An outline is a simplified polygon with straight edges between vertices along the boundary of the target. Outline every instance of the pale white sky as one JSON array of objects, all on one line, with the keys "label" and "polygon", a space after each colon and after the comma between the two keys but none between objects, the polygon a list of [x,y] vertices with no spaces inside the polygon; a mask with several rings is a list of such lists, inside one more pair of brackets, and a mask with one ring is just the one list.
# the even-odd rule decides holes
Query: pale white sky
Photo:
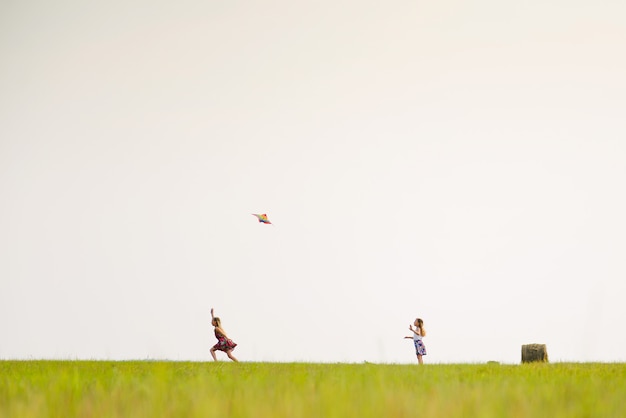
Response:
[{"label": "pale white sky", "polygon": [[[622,1],[353,1],[112,1],[108,2],[3,0],[0,9],[0,359],[47,358],[211,360],[208,350],[214,344],[209,311],[212,305],[238,346],[234,354],[245,361],[416,362],[407,326],[419,315],[428,329],[426,363],[519,361],[522,343],[545,343],[553,361],[626,361],[625,305],[626,277],[626,4]],[[267,213],[274,226],[259,224],[250,213]]]}]

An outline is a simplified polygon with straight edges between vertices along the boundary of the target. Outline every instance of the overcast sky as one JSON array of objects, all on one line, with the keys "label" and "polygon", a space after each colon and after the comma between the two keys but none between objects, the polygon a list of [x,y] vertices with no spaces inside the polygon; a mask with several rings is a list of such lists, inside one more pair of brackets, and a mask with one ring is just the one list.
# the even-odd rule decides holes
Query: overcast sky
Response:
[{"label": "overcast sky", "polygon": [[[239,344],[234,354],[243,361],[416,362],[408,325],[421,316],[428,332],[426,363],[498,361],[517,364],[523,343],[545,343],[552,361],[626,361],[626,217],[626,3],[620,0],[438,1],[243,1],[219,0],[145,1],[5,0],[0,3],[0,358],[211,360],[208,349],[215,343],[208,310],[214,306],[229,336]],[[273,225],[261,225],[250,213],[267,213]]]}]

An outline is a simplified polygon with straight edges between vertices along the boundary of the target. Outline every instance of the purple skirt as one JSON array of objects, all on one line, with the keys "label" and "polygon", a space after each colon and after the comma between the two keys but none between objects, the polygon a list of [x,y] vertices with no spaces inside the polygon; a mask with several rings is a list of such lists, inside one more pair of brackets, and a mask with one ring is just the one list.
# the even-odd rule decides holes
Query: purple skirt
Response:
[{"label": "purple skirt", "polygon": [[425,345],[424,344],[422,340],[414,340],[414,343],[417,355],[425,355],[427,354]]}]

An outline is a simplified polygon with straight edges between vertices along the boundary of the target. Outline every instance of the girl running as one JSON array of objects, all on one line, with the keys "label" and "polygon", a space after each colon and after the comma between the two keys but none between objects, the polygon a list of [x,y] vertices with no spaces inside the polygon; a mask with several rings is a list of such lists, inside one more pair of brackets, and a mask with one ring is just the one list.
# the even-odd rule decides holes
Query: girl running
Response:
[{"label": "girl running", "polygon": [[218,341],[210,350],[210,352],[215,362],[218,360],[214,351],[218,350],[225,352],[230,359],[236,362],[239,362],[232,354],[232,350],[238,345],[229,338],[221,326],[221,322],[220,318],[214,316],[214,309],[211,307],[212,324],[214,327],[214,333]]}]

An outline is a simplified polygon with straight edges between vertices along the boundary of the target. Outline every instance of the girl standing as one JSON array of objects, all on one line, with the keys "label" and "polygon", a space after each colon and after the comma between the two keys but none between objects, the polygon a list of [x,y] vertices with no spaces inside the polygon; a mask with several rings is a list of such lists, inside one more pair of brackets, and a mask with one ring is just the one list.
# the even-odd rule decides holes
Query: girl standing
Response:
[{"label": "girl standing", "polygon": [[[422,339],[426,334],[426,330],[424,329],[423,320],[419,318],[415,319],[415,320],[413,325],[409,325],[409,329],[414,334],[411,336],[407,336],[404,338],[413,339],[417,357],[419,365],[423,364],[422,356],[427,354],[425,346]],[[415,326],[415,328],[412,327]]]},{"label": "girl standing", "polygon": [[238,345],[228,337],[225,332],[221,326],[221,322],[220,318],[214,316],[214,309],[211,307],[212,324],[214,327],[214,333],[218,341],[210,350],[210,352],[214,360],[214,361],[218,361],[215,353],[216,350],[224,351],[231,360],[238,362],[238,361],[232,354],[232,350]]}]

